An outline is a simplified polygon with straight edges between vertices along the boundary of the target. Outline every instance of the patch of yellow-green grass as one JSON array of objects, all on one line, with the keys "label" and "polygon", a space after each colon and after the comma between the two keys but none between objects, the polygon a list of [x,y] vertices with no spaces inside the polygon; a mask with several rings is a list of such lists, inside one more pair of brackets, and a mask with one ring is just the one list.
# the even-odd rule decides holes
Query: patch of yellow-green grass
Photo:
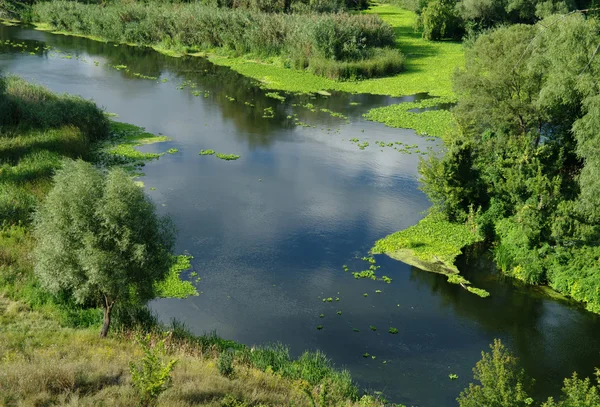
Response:
[{"label": "patch of yellow-green grass", "polygon": [[182,280],[181,275],[182,272],[190,269],[192,256],[180,255],[176,257],[176,263],[170,268],[169,272],[164,280],[155,284],[155,289],[159,297],[168,298],[186,298],[190,296],[197,296],[199,295],[194,285],[190,281]]},{"label": "patch of yellow-green grass", "polygon": [[459,272],[454,263],[456,257],[462,253],[462,249],[481,240],[481,236],[467,225],[449,222],[441,214],[431,213],[424,218],[417,224],[406,229],[392,234],[377,241],[371,250],[372,254],[386,254],[395,259],[428,271],[446,274],[451,274]]},{"label": "patch of yellow-green grass", "polygon": [[111,121],[110,126],[110,135],[108,139],[102,142],[98,143],[95,149],[93,161],[99,165],[106,166],[111,166],[120,165],[129,170],[134,172],[144,165],[145,161],[156,159],[165,153],[150,153],[142,152],[137,149],[139,146],[152,144],[171,140],[166,136],[159,136],[146,132],[145,129],[131,124]]},{"label": "patch of yellow-green grass", "polygon": [[399,96],[426,93],[436,96],[453,97],[451,76],[456,67],[464,65],[464,52],[461,44],[454,42],[433,42],[424,40],[419,32],[415,32],[413,27],[416,16],[413,12],[388,4],[372,6],[366,13],[380,15],[382,19],[392,26],[395,31],[399,49],[406,57],[404,71],[395,76],[357,81],[337,81],[314,75],[308,72],[285,68],[276,64],[266,64],[262,62],[243,58],[230,58],[212,55],[208,57],[214,64],[227,66],[243,75],[260,80],[267,88],[293,92],[316,92],[320,90],[335,90],[356,93],[366,93]]},{"label": "patch of yellow-green grass", "polygon": [[[372,109],[363,116],[368,120],[381,122],[390,127],[407,128],[414,129],[418,134],[439,137],[443,140],[447,140],[456,130],[455,123],[451,112],[442,108],[435,110],[427,110],[456,102],[451,98],[444,97],[440,98],[425,99],[419,102],[403,103],[391,105]],[[417,112],[411,112],[414,108]]]}]

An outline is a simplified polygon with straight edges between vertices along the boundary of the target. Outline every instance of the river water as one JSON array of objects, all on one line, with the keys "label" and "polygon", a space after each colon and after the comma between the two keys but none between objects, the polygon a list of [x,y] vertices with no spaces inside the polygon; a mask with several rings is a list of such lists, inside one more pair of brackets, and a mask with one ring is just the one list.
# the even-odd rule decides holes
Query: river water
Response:
[{"label": "river water", "polygon": [[[403,98],[335,93],[331,96],[282,94],[284,102],[265,95],[270,91],[226,68],[217,67],[200,58],[169,58],[151,51],[0,25],[0,40],[13,43],[0,45],[0,69],[42,84],[54,91],[81,95],[118,114],[118,120],[142,126],[152,133],[169,135],[173,141],[143,147],[144,151],[180,150],[147,164],[141,179],[160,212],[172,216],[179,230],[177,252],[194,255],[193,269],[200,277],[198,298],[157,300],[150,305],[165,323],[176,317],[197,334],[216,330],[220,336],[250,345],[277,342],[287,343],[295,356],[306,349],[323,349],[338,367],[347,367],[363,389],[383,391],[389,400],[415,406],[454,406],[456,397],[472,379],[471,369],[494,338],[501,338],[519,357],[527,372],[536,378],[536,397],[557,393],[564,377],[576,371],[588,376],[600,362],[600,318],[566,302],[550,299],[531,287],[523,287],[498,275],[484,253],[473,252],[459,258],[459,268],[476,286],[487,289],[492,295],[485,300],[446,282],[446,278],[377,255],[378,274],[392,277],[392,283],[354,279],[341,265],[357,271],[367,268],[361,259],[377,239],[418,222],[429,205],[417,182],[418,150],[438,149],[437,141],[417,136],[410,130],[393,129],[363,120],[362,114],[376,106],[414,100],[424,95]],[[410,155],[375,145],[375,140],[418,145]],[[199,156],[201,148],[241,155],[238,161],[222,161],[213,156]],[[397,336],[387,333],[390,326],[399,329]],[[344,120],[320,108],[343,114]],[[362,150],[357,145],[367,141],[370,145]],[[448,374],[456,373],[460,379],[450,380]],[[340,301],[323,302],[329,296]],[[144,79],[135,73],[159,79]]]}]

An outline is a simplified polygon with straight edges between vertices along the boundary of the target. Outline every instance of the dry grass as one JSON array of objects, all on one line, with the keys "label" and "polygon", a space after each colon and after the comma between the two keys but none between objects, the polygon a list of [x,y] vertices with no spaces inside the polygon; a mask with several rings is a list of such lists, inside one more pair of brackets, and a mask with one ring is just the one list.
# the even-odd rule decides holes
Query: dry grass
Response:
[{"label": "dry grass", "polygon": [[[0,406],[45,406],[54,405],[77,406],[139,406],[138,399],[130,382],[129,363],[142,357],[141,351],[131,339],[132,332],[117,334],[107,339],[98,338],[96,329],[74,329],[61,327],[52,317],[30,309],[21,303],[0,297]],[[254,406],[313,406],[311,400],[303,390],[305,382],[288,380],[276,374],[237,364],[234,379],[228,379],[219,374],[216,364],[216,351],[202,351],[185,343],[171,341],[168,345],[170,356],[180,360],[173,373],[173,386],[159,398],[159,405],[176,407],[191,406],[229,406],[233,407]],[[378,405],[370,398],[365,398],[360,405]],[[317,401],[320,388],[308,389]],[[353,406],[353,402],[347,402],[339,405]]]}]

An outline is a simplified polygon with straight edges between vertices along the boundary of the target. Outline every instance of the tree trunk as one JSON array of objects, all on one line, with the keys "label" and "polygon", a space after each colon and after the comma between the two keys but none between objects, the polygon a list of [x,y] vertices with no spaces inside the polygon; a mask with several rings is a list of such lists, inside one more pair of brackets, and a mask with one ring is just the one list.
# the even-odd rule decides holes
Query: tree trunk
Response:
[{"label": "tree trunk", "polygon": [[107,336],[110,326],[111,318],[111,314],[112,308],[114,304],[114,299],[112,302],[105,294],[104,299],[104,316],[103,325],[99,336],[103,338]]}]

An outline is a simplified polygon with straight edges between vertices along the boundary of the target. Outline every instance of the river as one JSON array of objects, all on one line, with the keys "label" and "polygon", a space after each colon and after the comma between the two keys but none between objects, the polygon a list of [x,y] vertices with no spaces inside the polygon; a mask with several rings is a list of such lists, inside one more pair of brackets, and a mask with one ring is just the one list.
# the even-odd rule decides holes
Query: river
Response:
[{"label": "river", "polygon": [[[439,149],[438,141],[416,136],[413,131],[394,129],[364,120],[361,115],[373,107],[413,100],[424,95],[403,98],[335,93],[329,96],[280,94],[286,101],[277,100],[254,81],[199,58],[169,58],[153,51],[46,33],[27,28],[0,26],[0,40],[25,43],[27,50],[8,44],[0,45],[0,69],[42,84],[57,92],[66,92],[93,99],[119,120],[145,127],[151,133],[169,135],[173,141],[143,147],[144,151],[161,152],[173,147],[179,151],[146,164],[142,182],[161,213],[171,215],[179,230],[176,252],[193,255],[193,269],[200,277],[198,298],[156,300],[150,305],[164,322],[177,318],[197,334],[216,330],[220,336],[250,345],[277,342],[287,344],[295,356],[306,349],[321,349],[340,367],[346,367],[363,389],[382,391],[390,401],[417,406],[454,406],[457,395],[472,379],[471,369],[494,338],[500,338],[518,355],[526,371],[536,378],[536,396],[556,394],[564,377],[576,371],[589,376],[600,362],[600,318],[568,302],[551,299],[533,288],[522,286],[497,274],[485,253],[474,251],[459,258],[459,268],[475,286],[489,290],[491,297],[483,299],[445,281],[446,277],[419,270],[383,256],[377,256],[378,274],[392,277],[392,283],[354,279],[342,266],[359,271],[367,267],[361,259],[378,238],[417,223],[429,205],[426,196],[418,190],[417,169],[420,153],[401,153],[391,147],[379,147],[375,142],[414,144],[422,151]],[[202,148],[241,155],[236,162],[198,154]],[[343,114],[346,120],[319,109]],[[390,327],[398,328],[398,335],[387,333]],[[357,144],[367,141],[369,146],[361,150]],[[340,301],[323,302],[329,296]],[[450,372],[460,376],[450,381]]]}]

